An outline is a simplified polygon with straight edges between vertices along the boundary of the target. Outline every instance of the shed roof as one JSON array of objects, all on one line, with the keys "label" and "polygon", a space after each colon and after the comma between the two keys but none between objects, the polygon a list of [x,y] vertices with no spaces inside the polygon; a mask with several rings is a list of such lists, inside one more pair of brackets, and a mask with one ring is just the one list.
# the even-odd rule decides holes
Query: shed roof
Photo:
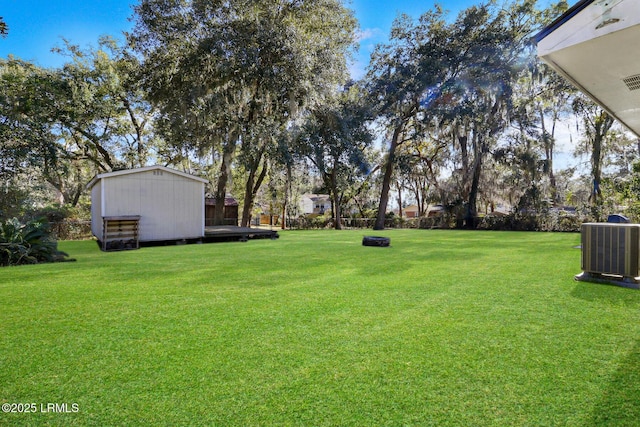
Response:
[{"label": "shed roof", "polygon": [[[226,197],[225,198],[225,206],[239,206],[238,202],[235,198],[228,196]],[[205,197],[205,205],[210,206],[215,206],[216,204],[216,199],[211,197],[207,197],[206,199]]]},{"label": "shed roof", "polygon": [[103,179],[119,176],[139,173],[157,170],[177,175],[186,178],[201,182],[207,184],[208,180],[183,172],[163,166],[157,165],[153,165],[155,166],[150,166],[138,168],[122,170],[105,173],[96,175],[89,183],[87,186],[87,189],[91,189],[97,182]]},{"label": "shed roof", "polygon": [[304,194],[300,197],[305,197],[315,202],[316,201],[330,201],[330,195],[324,194],[312,194],[306,193],[308,194]]}]

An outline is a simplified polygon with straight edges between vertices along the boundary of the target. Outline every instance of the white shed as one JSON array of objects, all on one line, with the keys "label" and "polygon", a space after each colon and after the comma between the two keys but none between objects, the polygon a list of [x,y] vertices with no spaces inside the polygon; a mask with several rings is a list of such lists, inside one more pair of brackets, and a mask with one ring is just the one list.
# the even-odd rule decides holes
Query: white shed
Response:
[{"label": "white shed", "polygon": [[105,231],[109,220],[131,220],[135,222],[136,238],[141,242],[173,240],[199,239],[204,236],[205,216],[205,185],[208,180],[162,166],[151,166],[134,169],[118,171],[98,175],[87,185],[91,192],[92,233],[106,245]]}]

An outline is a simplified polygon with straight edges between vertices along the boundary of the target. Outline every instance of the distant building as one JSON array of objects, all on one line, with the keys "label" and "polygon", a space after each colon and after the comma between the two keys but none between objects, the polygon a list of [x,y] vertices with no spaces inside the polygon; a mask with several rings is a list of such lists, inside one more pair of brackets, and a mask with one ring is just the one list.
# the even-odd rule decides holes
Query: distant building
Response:
[{"label": "distant building", "polygon": [[326,212],[331,211],[331,199],[329,195],[321,194],[303,194],[300,201],[302,214],[306,215],[315,214],[322,215]]},{"label": "distant building", "polygon": [[434,205],[430,206],[427,210],[427,217],[429,218],[436,217],[444,215],[445,211],[446,211],[443,205]]},{"label": "distant building", "polygon": [[402,209],[403,217],[409,219],[415,218],[419,217],[419,207],[416,205],[410,205]]},{"label": "distant building", "polygon": [[[224,225],[238,225],[239,213],[239,204],[236,199],[228,195],[225,197],[224,216]],[[216,203],[216,199],[208,196],[205,200],[205,226],[214,226],[214,220]]]}]

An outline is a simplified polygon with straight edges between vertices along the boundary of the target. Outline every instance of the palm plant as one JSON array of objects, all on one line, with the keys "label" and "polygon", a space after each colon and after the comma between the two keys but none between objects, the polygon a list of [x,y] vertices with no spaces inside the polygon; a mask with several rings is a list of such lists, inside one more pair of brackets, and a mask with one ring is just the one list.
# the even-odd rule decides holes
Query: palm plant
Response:
[{"label": "palm plant", "polygon": [[57,242],[50,235],[48,224],[45,219],[39,219],[30,221],[24,224],[20,222],[17,218],[11,218],[0,224],[0,266],[18,265],[25,264],[33,264],[43,262],[52,262],[64,260],[64,258],[67,254],[57,250]]}]

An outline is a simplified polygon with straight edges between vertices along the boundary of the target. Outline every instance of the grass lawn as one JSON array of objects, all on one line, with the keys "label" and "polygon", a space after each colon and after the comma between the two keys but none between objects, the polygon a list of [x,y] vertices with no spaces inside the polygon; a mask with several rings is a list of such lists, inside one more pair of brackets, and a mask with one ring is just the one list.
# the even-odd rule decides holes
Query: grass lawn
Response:
[{"label": "grass lawn", "polygon": [[[580,268],[579,234],[477,232],[428,230],[393,230],[375,233],[392,238],[390,248],[362,247],[361,238],[372,231],[282,231],[280,240],[148,248],[135,251],[102,253],[94,242],[62,242],[59,246],[78,262],[0,269],[0,403],[36,403],[36,413],[0,413],[0,425],[294,425],[379,426],[383,425],[538,426],[638,425],[640,418],[640,291],[573,281]],[[68,413],[47,411],[47,403],[67,404]]]}]

